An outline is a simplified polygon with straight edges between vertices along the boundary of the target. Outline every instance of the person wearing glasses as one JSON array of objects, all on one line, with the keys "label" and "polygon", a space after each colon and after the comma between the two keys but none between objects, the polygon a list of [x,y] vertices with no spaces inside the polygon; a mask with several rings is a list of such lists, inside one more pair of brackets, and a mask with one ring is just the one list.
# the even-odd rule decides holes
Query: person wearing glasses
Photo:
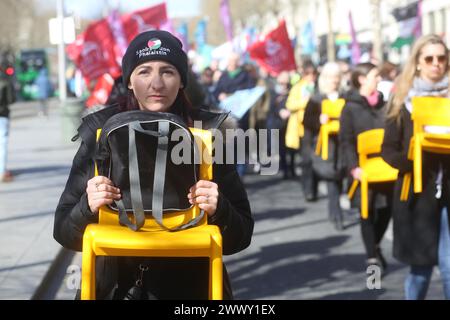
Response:
[{"label": "person wearing glasses", "polygon": [[394,257],[400,261],[409,265],[411,269],[405,280],[405,298],[409,300],[425,299],[434,265],[439,265],[445,298],[450,300],[450,243],[448,210],[450,198],[450,155],[441,155],[424,152],[423,157],[423,192],[414,194],[410,188],[407,202],[400,202],[400,194],[404,173],[412,172],[413,166],[412,162],[407,157],[410,140],[413,130],[413,124],[411,118],[412,105],[410,100],[415,96],[435,96],[448,97],[449,92],[449,49],[438,35],[426,35],[418,39],[413,46],[411,54],[395,84],[396,89],[389,109],[382,149],[382,156],[386,162],[399,170],[399,178],[395,185],[393,209],[394,246],[393,251]]}]

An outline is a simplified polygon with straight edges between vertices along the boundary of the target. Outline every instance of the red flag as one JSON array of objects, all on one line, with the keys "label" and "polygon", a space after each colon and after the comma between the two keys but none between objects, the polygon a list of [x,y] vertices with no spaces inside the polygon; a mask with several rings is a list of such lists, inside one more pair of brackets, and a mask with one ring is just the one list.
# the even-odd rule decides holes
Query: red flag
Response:
[{"label": "red flag", "polygon": [[110,73],[114,78],[120,75],[120,68],[115,59],[115,54],[114,49],[115,41],[106,19],[101,20],[89,25],[85,32],[79,36],[75,42],[67,46],[67,51],[70,58],[74,61],[76,65],[81,71],[84,77],[88,82],[101,76],[106,73]]},{"label": "red flag", "polygon": [[90,108],[96,105],[104,105],[107,101],[114,85],[114,78],[110,74],[106,73],[97,79],[97,82],[93,90],[91,95],[89,97],[86,102],[86,107]]},{"label": "red flag", "polygon": [[161,4],[144,9],[133,12],[122,16],[123,27],[126,37],[129,43],[137,35],[142,32],[149,30],[156,29],[160,29],[162,24],[163,24],[168,20],[167,16],[166,3],[161,3]]},{"label": "red flag", "polygon": [[296,64],[293,49],[287,31],[285,22],[283,19],[277,28],[268,33],[262,40],[257,41],[251,45],[249,49],[250,57],[256,61],[261,67],[265,69],[273,76],[277,76],[280,72],[294,70],[296,69]]}]

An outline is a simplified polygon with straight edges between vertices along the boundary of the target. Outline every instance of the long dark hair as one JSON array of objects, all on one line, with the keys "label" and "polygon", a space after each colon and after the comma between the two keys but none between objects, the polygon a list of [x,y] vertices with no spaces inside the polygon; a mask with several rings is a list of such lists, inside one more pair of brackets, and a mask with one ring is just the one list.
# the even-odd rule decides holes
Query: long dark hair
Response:
[{"label": "long dark hair", "polygon": [[372,70],[378,67],[377,66],[369,62],[365,62],[367,63],[360,63],[355,66],[352,72],[351,77],[351,84],[353,88],[359,90],[361,86],[361,84],[359,81],[359,77],[362,76],[367,76],[371,70]]},{"label": "long dark hair", "polygon": [[[193,122],[192,115],[193,109],[192,104],[186,95],[183,89],[180,89],[174,102],[170,108],[169,112],[177,115],[181,117],[185,121],[188,126],[193,126]],[[126,102],[121,104],[120,105],[120,111],[140,110],[139,104],[132,90],[128,89],[127,93]]]}]

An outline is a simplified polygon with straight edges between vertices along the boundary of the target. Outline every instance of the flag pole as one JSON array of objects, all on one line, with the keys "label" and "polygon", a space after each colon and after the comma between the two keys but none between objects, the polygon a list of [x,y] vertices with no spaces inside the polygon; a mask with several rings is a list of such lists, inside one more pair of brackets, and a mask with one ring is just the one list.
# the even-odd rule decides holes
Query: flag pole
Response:
[{"label": "flag pole", "polygon": [[64,35],[64,0],[57,0],[57,15],[60,31],[60,38],[58,44],[58,72],[59,94],[59,98],[61,102],[65,102],[67,97],[65,72],[66,70],[65,52]]}]

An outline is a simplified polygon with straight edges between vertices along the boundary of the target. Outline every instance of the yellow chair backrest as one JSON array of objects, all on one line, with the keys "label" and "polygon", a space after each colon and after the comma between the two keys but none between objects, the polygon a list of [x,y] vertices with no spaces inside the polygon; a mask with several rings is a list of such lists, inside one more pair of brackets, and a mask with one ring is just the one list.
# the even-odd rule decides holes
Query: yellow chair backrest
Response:
[{"label": "yellow chair backrest", "polygon": [[368,155],[373,154],[380,153],[383,140],[384,136],[384,129],[373,129],[360,133],[357,137],[357,151],[359,155],[359,165],[362,166],[368,160]]},{"label": "yellow chair backrest", "polygon": [[[197,144],[198,149],[201,156],[199,178],[201,180],[212,180],[213,176],[212,165],[212,135],[210,131],[196,128],[190,128]],[[164,223],[167,227],[172,228],[180,225],[185,224],[200,214],[200,210],[198,206],[194,206],[187,211],[168,213],[164,213]],[[119,217],[117,212],[105,206],[99,210],[99,224],[119,225]],[[151,215],[147,215],[146,218],[145,223],[141,230],[149,231],[150,230],[161,230],[161,228],[156,221]],[[207,224],[206,213],[205,216],[198,225]],[[101,129],[97,129],[97,139],[100,137]],[[95,165],[95,175],[98,175],[97,167]],[[128,218],[132,219],[131,214]]]},{"label": "yellow chair backrest", "polygon": [[345,100],[341,98],[335,100],[325,99],[322,101],[321,108],[321,112],[322,114],[326,114],[331,119],[337,119],[339,118],[343,108],[345,105]]},{"label": "yellow chair backrest", "polygon": [[414,122],[414,134],[416,134],[424,131],[424,125],[443,126],[450,126],[450,99],[441,97],[412,97],[412,113],[411,117]]}]

